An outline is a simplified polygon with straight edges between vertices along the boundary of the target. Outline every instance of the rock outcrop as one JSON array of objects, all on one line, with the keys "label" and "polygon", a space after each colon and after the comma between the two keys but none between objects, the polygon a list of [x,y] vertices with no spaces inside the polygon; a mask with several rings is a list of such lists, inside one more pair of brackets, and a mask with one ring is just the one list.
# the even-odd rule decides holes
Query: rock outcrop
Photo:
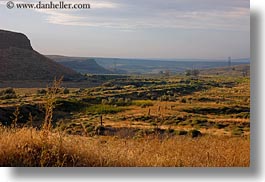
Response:
[{"label": "rock outcrop", "polygon": [[13,47],[25,49],[29,50],[33,50],[33,48],[31,46],[30,41],[25,35],[21,33],[17,33],[8,31],[0,30],[0,49],[8,49]]},{"label": "rock outcrop", "polygon": [[30,41],[24,34],[6,31],[0,30],[0,80],[8,81],[15,80],[22,80],[20,81],[29,80],[52,80],[56,77],[64,76],[65,80],[73,80],[80,79],[82,76],[73,70],[62,65],[48,58],[33,50],[31,46]]}]

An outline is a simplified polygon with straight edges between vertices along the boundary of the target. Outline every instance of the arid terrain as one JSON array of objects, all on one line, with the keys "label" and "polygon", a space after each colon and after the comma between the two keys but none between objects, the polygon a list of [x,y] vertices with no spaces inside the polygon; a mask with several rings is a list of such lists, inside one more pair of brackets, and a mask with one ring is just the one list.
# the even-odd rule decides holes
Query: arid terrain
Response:
[{"label": "arid terrain", "polygon": [[[48,58],[33,50],[29,40],[24,34],[0,30],[0,166],[40,166],[44,167],[57,166],[84,166],[133,167],[137,166],[154,167],[160,166],[177,167],[248,167],[250,163],[250,87],[249,64],[231,64],[227,66],[226,62],[187,62],[161,61],[151,62],[138,60],[134,66],[130,60],[114,60],[124,62],[111,70],[102,67],[93,59],[58,56],[52,56]],[[113,64],[107,59],[101,59],[102,64]],[[194,64],[197,64],[206,69],[194,69]],[[168,67],[176,71],[173,73]],[[165,63],[162,67],[157,65]]]},{"label": "arid terrain", "polygon": [[61,87],[61,83],[51,84],[49,88],[3,88],[0,92],[1,101],[0,105],[1,123],[0,166],[180,166],[205,166],[240,166],[248,167],[250,162],[250,77],[237,75],[233,77],[216,75],[202,75],[196,76],[174,75],[146,76],[98,75],[98,80],[104,80],[101,86],[86,88],[69,88]]}]

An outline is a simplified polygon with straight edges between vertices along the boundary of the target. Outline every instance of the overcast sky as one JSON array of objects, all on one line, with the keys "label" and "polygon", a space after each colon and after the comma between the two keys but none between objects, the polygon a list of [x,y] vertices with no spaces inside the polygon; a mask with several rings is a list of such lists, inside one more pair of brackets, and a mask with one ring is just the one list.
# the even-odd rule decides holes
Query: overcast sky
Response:
[{"label": "overcast sky", "polygon": [[[51,54],[75,56],[112,57],[137,58],[192,58],[225,59],[229,56],[233,58],[246,58],[250,57],[250,23],[249,0],[66,0],[63,2],[88,3],[91,5],[91,9],[85,10],[48,10],[10,9],[6,8],[6,0],[0,0],[0,29],[10,30],[25,33],[31,41],[33,48],[43,54]],[[38,0],[22,0],[18,1],[14,0],[15,3],[20,2],[38,2]],[[50,2],[50,0],[42,0],[43,4],[45,1]],[[59,2],[59,0],[54,0],[53,2]]]}]

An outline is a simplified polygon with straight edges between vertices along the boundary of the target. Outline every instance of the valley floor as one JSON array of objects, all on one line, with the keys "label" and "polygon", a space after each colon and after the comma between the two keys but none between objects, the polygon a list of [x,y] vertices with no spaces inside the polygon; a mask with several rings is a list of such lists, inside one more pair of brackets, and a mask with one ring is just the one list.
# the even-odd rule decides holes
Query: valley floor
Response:
[{"label": "valley floor", "polygon": [[55,86],[47,88],[8,88],[0,89],[0,120],[2,124],[0,128],[0,166],[89,166],[128,167],[143,166],[154,167],[158,166],[179,167],[248,167],[250,163],[250,78],[241,76],[233,77],[210,75],[196,77],[178,76],[157,77],[139,76],[100,76],[90,77],[102,85],[85,88],[70,88]]}]

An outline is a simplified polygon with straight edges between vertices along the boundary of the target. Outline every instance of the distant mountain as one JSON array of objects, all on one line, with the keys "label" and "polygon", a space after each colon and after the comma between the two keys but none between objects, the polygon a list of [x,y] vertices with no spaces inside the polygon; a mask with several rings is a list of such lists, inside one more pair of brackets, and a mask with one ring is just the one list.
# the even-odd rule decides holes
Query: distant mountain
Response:
[{"label": "distant mountain", "polygon": [[88,58],[74,57],[70,57],[54,55],[49,55],[45,56],[57,62],[80,73],[85,74],[110,74],[115,73],[111,71],[106,69],[99,65],[97,63],[94,58]]},{"label": "distant mountain", "polygon": [[19,80],[52,80],[56,77],[64,76],[64,80],[71,80],[80,79],[82,76],[73,70],[63,66],[49,59],[37,52],[33,50],[32,45],[31,47],[30,40],[24,34],[2,30],[0,30],[0,80],[4,81]]},{"label": "distant mountain", "polygon": [[[228,60],[218,60],[196,59],[164,59],[160,60],[154,59],[130,59],[116,58],[84,57],[74,57],[58,56],[48,55],[47,57],[54,60],[59,63],[63,65],[73,69],[78,72],[82,73],[99,74],[154,74],[163,72],[168,71],[172,73],[180,73],[184,72],[189,69],[203,69],[223,67],[228,66]],[[232,66],[236,65],[245,64],[249,64],[249,58],[245,58],[243,59],[233,59],[231,63]]]},{"label": "distant mountain", "polygon": [[[102,66],[108,69],[112,69],[114,68],[117,70],[123,70],[128,73],[137,74],[159,73],[160,72],[168,71],[172,73],[180,73],[185,71],[188,69],[203,69],[220,67],[224,67],[228,65],[228,60],[219,60],[197,59],[175,59],[169,60],[165,59],[160,60],[156,59],[151,60],[145,59],[132,59],[112,58],[94,58],[97,63]],[[249,64],[249,59],[245,58],[243,59],[233,59],[231,63],[232,67],[234,65],[245,64]]]}]

